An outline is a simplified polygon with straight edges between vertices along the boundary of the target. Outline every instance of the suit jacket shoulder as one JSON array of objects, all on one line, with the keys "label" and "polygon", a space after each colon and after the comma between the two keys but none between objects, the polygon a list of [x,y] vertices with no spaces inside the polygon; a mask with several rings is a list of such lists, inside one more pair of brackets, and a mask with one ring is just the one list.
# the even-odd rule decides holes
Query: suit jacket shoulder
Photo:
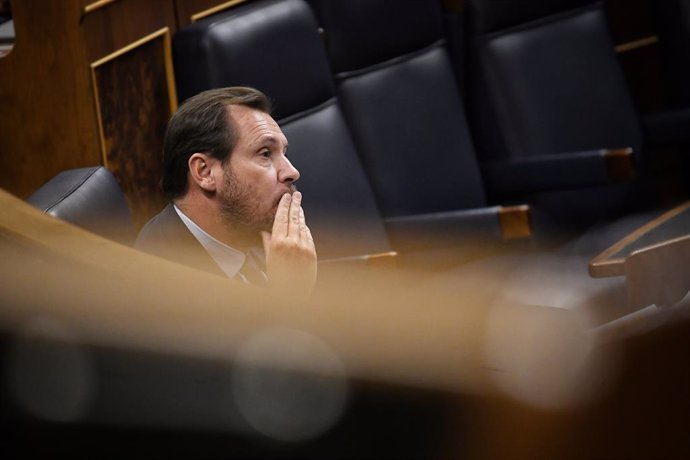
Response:
[{"label": "suit jacket shoulder", "polygon": [[136,249],[179,263],[219,275],[225,276],[220,268],[188,229],[179,217],[172,204],[168,204],[161,212],[146,223],[139,233],[134,245]]}]

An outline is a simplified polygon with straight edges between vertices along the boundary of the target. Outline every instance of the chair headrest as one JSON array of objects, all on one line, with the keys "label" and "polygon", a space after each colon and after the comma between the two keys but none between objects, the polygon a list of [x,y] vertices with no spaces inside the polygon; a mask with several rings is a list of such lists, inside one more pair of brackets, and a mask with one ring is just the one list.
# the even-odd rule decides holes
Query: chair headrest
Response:
[{"label": "chair headrest", "polygon": [[501,30],[589,4],[600,3],[595,0],[479,0],[469,0],[468,4],[473,32],[481,34],[489,33]]},{"label": "chair headrest", "polygon": [[114,176],[102,166],[66,170],[58,174],[42,186],[28,198],[27,202],[49,214],[108,238],[128,244],[132,242],[134,234],[134,227],[130,209],[125,197]]},{"label": "chair headrest", "polygon": [[180,30],[173,39],[173,47],[178,93],[181,100],[208,89],[229,86],[245,85],[254,87],[264,92],[274,103],[274,118],[279,119],[312,108],[334,97],[335,91],[324,46],[318,32],[318,27],[310,7],[303,0],[268,0],[248,3],[234,7],[224,13],[212,16]]},{"label": "chair headrest", "polygon": [[392,1],[386,0],[312,0],[311,3],[325,31],[332,66],[335,73],[358,70],[426,47],[444,37],[444,27],[440,1],[418,0]]}]

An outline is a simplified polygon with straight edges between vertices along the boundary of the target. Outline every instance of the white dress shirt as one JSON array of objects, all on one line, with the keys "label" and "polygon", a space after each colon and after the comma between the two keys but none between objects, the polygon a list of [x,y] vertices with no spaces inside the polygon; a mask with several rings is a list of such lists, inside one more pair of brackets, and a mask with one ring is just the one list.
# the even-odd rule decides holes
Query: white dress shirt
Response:
[{"label": "white dress shirt", "polygon": [[201,228],[188,217],[175,205],[172,205],[180,218],[185,225],[227,276],[231,278],[236,278],[239,274],[239,278],[246,282],[248,281],[239,272],[245,262],[246,256],[243,252],[237,250],[221,242],[210,235]]}]

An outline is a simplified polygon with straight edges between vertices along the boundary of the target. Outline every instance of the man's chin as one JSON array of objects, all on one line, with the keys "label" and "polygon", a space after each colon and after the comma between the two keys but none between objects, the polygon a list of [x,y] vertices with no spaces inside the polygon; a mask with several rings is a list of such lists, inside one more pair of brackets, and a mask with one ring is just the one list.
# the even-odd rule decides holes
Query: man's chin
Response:
[{"label": "man's chin", "polygon": [[[272,231],[276,214],[278,207],[277,203],[273,207],[263,214],[263,217],[255,219],[254,226],[257,232],[265,231],[270,233]],[[255,217],[259,217],[258,215]]]}]

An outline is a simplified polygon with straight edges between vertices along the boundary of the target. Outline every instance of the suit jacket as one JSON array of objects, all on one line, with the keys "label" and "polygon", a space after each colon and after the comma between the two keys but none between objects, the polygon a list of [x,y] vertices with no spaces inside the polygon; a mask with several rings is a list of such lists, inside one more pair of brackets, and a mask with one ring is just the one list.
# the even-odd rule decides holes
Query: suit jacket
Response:
[{"label": "suit jacket", "polygon": [[140,232],[134,245],[135,248],[160,257],[218,275],[226,276],[210,255],[189,230],[179,217],[172,204],[168,204],[160,213],[147,222]]}]

